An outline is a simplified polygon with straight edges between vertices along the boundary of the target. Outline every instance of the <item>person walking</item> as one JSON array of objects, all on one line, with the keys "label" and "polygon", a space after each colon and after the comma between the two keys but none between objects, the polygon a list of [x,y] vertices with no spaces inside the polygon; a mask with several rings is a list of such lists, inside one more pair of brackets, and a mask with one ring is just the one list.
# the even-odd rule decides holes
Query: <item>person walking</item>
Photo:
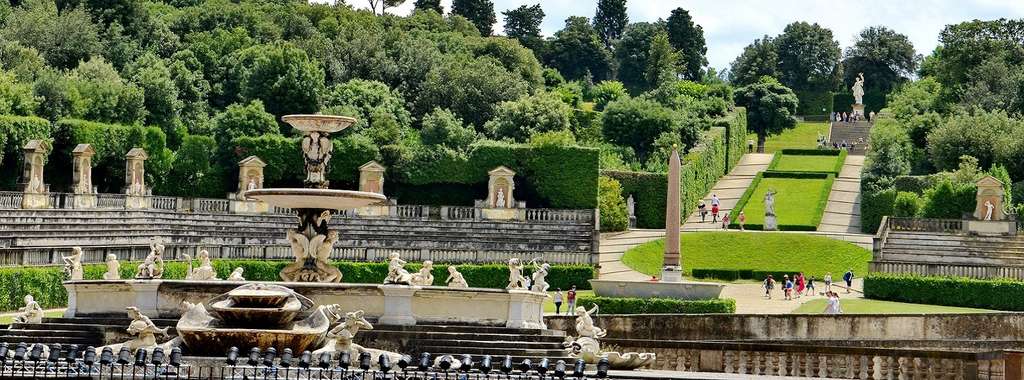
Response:
[{"label": "person walking", "polygon": [[563,296],[561,291],[560,288],[556,288],[556,290],[554,296],[554,304],[556,308],[556,315],[560,315],[560,308],[563,302]]},{"label": "person walking", "polygon": [[711,201],[712,206],[720,206],[720,200],[717,196],[717,194],[712,194]]},{"label": "person walking", "polygon": [[792,300],[792,295],[793,283],[791,279],[790,279],[788,275],[784,275],[784,283],[783,287],[784,291],[784,299],[787,300]]},{"label": "person walking", "polygon": [[830,272],[827,272],[823,279],[825,286],[824,290],[827,293],[831,292],[832,276]]},{"label": "person walking", "polygon": [[854,273],[851,267],[843,276],[843,279],[846,283],[846,293],[850,293],[851,291],[852,286],[852,282],[854,278]]},{"label": "person walking", "polygon": [[722,221],[722,229],[724,230],[728,230],[729,222],[729,213],[725,213],[723,216]]},{"label": "person walking", "polygon": [[839,297],[837,293],[833,292],[827,292],[826,294],[828,298],[824,312],[826,314],[841,314],[842,312],[841,307],[839,301]]},{"label": "person walking", "polygon": [[567,315],[572,315],[574,312],[576,301],[576,286],[572,285],[568,292],[566,296],[567,302]]},{"label": "person walking", "polygon": [[707,213],[707,208],[705,203],[703,199],[699,202],[698,206],[699,214],[701,218],[701,223],[705,222],[706,217]]},{"label": "person walking", "polygon": [[712,223],[716,223],[718,222],[718,218],[719,206],[716,204],[712,204],[711,210],[712,218],[713,218]]},{"label": "person walking", "polygon": [[806,295],[811,296],[815,295],[815,291],[816,291],[814,283],[814,276],[813,276],[807,280],[806,287]]},{"label": "person walking", "polygon": [[740,231],[745,231],[744,227],[746,219],[745,214],[742,210],[738,216],[738,220]]},{"label": "person walking", "polygon": [[763,283],[763,287],[765,290],[765,296],[769,299],[771,299],[771,291],[773,290],[775,283],[774,279],[773,279],[772,275],[767,275]]},{"label": "person walking", "polygon": [[796,286],[796,297],[799,298],[801,297],[805,289],[805,280],[804,276],[802,272],[800,272],[795,276]]}]

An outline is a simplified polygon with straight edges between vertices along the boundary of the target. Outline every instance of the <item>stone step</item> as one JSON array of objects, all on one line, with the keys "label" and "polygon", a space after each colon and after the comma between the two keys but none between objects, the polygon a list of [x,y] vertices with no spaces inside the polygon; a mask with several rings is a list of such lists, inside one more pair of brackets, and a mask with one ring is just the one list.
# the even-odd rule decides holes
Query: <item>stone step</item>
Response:
[{"label": "stone step", "polygon": [[0,337],[20,336],[35,337],[47,337],[52,336],[57,337],[80,338],[91,338],[99,336],[102,337],[101,333],[97,331],[67,330],[57,329],[24,329],[17,326],[13,328],[5,330],[0,330]]},{"label": "stone step", "polygon": [[565,350],[561,343],[551,342],[526,342],[516,341],[512,342],[504,341],[474,340],[457,340],[425,339],[419,339],[415,341],[418,346],[425,347],[441,346],[448,347],[454,346],[459,347],[473,347],[497,349],[510,348],[521,348],[538,350]]},{"label": "stone step", "polygon": [[532,357],[536,358],[547,357],[555,357],[567,355],[565,349],[550,349],[546,350],[502,347],[485,347],[463,346],[456,344],[451,345],[435,346],[417,346],[419,351],[426,352],[441,352],[476,355],[510,355],[522,357]]},{"label": "stone step", "polygon": [[509,334],[553,336],[558,337],[563,337],[567,334],[562,330],[515,328],[496,326],[445,324],[427,322],[425,323],[421,322],[416,325],[409,326],[399,325],[385,325],[381,324],[375,325],[374,331],[405,332],[420,332],[427,331],[431,332],[456,333]]},{"label": "stone step", "polygon": [[370,341],[374,339],[405,340],[468,340],[520,341],[529,342],[548,342],[559,343],[564,341],[564,337],[541,335],[507,334],[479,333],[453,333],[429,331],[386,331],[374,329],[376,330],[362,331],[359,332],[359,340]]}]

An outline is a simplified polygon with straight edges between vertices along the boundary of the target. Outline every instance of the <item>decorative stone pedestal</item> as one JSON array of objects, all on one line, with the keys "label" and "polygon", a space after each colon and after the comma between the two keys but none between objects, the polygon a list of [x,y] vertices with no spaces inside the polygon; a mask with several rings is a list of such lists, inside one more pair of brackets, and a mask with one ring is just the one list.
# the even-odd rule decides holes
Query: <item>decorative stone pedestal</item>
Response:
[{"label": "decorative stone pedestal", "polygon": [[858,115],[863,118],[865,114],[865,106],[862,104],[854,104],[850,107],[852,107],[852,112],[854,115]]},{"label": "decorative stone pedestal", "polygon": [[43,209],[50,208],[50,195],[47,193],[35,194],[37,193],[24,193],[23,196],[22,205],[21,205],[23,209]]},{"label": "decorative stone pedestal", "polygon": [[412,310],[412,299],[416,292],[423,288],[415,286],[393,285],[384,285],[379,288],[383,292],[384,298],[384,315],[379,318],[378,323],[388,325],[416,325],[416,320]]},{"label": "decorative stone pedestal", "polygon": [[130,209],[146,209],[151,207],[151,202],[149,197],[146,196],[128,195],[125,198],[125,208]]},{"label": "decorative stone pedestal", "polygon": [[772,215],[766,215],[765,217],[763,231],[777,231],[778,229],[777,221],[776,216]]},{"label": "decorative stone pedestal", "polygon": [[678,267],[664,267],[662,271],[661,282],[676,283],[682,282],[682,268]]},{"label": "decorative stone pedestal", "polygon": [[78,209],[97,208],[97,196],[94,194],[74,194],[73,197],[73,208]]},{"label": "decorative stone pedestal", "polygon": [[498,220],[514,220],[518,218],[519,212],[517,209],[501,208],[485,208],[481,210],[483,219]]},{"label": "decorative stone pedestal", "polygon": [[1016,235],[1017,230],[1016,225],[1016,221],[1010,220],[991,221],[977,220],[964,220],[964,226],[966,231],[970,234],[984,236],[1009,236]]},{"label": "decorative stone pedestal", "polygon": [[229,203],[229,211],[232,213],[269,213],[269,205],[264,202],[253,200],[245,200],[231,199]]}]

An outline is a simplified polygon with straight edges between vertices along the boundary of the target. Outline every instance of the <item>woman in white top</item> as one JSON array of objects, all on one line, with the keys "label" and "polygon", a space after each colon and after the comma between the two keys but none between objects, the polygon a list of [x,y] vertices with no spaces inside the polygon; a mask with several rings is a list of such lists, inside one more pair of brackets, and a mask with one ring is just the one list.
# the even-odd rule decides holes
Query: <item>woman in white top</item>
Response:
[{"label": "woman in white top", "polygon": [[842,312],[839,301],[839,298],[837,294],[830,292],[828,295],[827,305],[824,311],[825,314],[841,314]]},{"label": "woman in white top", "polygon": [[825,285],[824,291],[827,293],[831,292],[832,277],[830,272],[829,272],[823,277],[823,281]]},{"label": "woman in white top", "polygon": [[556,308],[556,315],[560,315],[560,306],[562,305],[563,299],[562,293],[559,287],[555,292],[553,301]]}]

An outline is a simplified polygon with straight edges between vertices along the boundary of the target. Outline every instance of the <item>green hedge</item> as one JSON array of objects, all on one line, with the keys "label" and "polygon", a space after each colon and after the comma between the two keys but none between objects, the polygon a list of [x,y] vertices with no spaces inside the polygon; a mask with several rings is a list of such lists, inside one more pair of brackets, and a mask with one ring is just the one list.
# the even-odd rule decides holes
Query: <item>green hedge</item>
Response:
[{"label": "green hedge", "polygon": [[0,166],[0,188],[15,190],[16,184],[21,176],[22,164],[21,166],[22,155],[21,148],[31,139],[48,139],[51,134],[51,124],[45,119],[29,116],[0,115]]},{"label": "green hedge", "polygon": [[[750,185],[738,201],[732,210],[738,210],[742,211],[750,199],[762,178],[782,178],[805,179],[825,179],[826,182],[819,195],[818,202],[815,207],[815,218],[810,225],[777,224],[779,231],[816,231],[818,225],[822,217],[828,201],[829,194],[835,178],[835,175],[831,173],[811,172],[794,172],[764,171],[758,173]],[[750,223],[746,223],[744,228],[752,230],[761,230],[764,228],[762,224]],[[739,229],[738,220],[734,217],[730,222],[730,228]]]},{"label": "green hedge", "polygon": [[599,305],[599,313],[606,314],[709,314],[713,313],[732,314],[736,311],[735,299],[684,300],[661,298],[621,298],[599,297],[579,297],[577,305],[589,309],[595,305]]},{"label": "green hedge", "polygon": [[630,194],[634,197],[636,222],[638,228],[664,228],[667,178],[666,173],[634,172],[602,170],[600,174],[617,180],[621,185],[623,197],[627,199]]},{"label": "green hedge", "polygon": [[794,275],[800,271],[761,270],[743,269],[720,269],[698,268],[693,268],[690,275],[695,278],[703,278],[717,279],[726,281],[745,280],[762,280],[770,274],[777,280],[782,279],[784,275]]},{"label": "green hedge", "polygon": [[[0,268],[0,311],[11,311],[23,306],[23,297],[31,293],[43,308],[53,308],[67,306],[67,293],[62,284],[63,276],[62,267],[43,267]],[[244,277],[250,281],[280,281],[279,272],[291,261],[229,260],[213,260],[213,265],[220,278],[226,278],[235,267],[244,267]],[[508,285],[508,266],[497,264],[459,264],[459,269],[469,284],[474,287],[503,289]],[[567,289],[574,285],[579,289],[590,289],[589,280],[594,278],[594,268],[583,265],[553,265],[547,278],[552,289],[558,288]],[[343,283],[365,283],[378,284],[383,282],[388,270],[386,263],[344,262],[334,262],[343,274]],[[183,262],[167,262],[163,279],[183,279],[188,265]],[[104,264],[90,264],[83,267],[85,279],[102,279],[105,268]],[[448,274],[446,264],[434,264],[434,285],[443,286]],[[125,279],[133,278],[139,262],[121,262],[121,276]],[[418,270],[421,265],[417,263],[410,263],[405,268],[411,272]],[[526,275],[532,274],[532,268],[527,268]]]},{"label": "green hedge", "polygon": [[864,233],[875,233],[879,227],[883,216],[893,215],[895,202],[897,195],[897,190],[893,188],[877,189],[866,187],[862,183],[861,196],[861,228]]},{"label": "green hedge", "polygon": [[[865,107],[865,114],[869,114],[871,111],[877,113],[885,107],[886,103],[886,95],[874,89],[868,89],[865,93],[863,99]],[[852,94],[848,92],[838,93],[833,95],[834,110],[840,112],[851,112],[854,102],[854,98]]]},{"label": "green hedge", "polygon": [[799,91],[795,90],[794,92],[797,96],[799,101],[797,115],[818,115],[832,113],[834,108],[833,101],[834,95],[828,91]]},{"label": "green hedge", "polygon": [[727,149],[726,151],[727,163],[725,172],[727,173],[734,168],[746,151],[747,129],[746,112],[744,107],[737,107],[732,113],[723,119],[725,123],[726,130],[726,139]]},{"label": "green hedge", "polygon": [[1024,311],[1024,282],[1004,279],[985,280],[956,277],[933,277],[901,274],[871,273],[864,280],[864,294],[865,298],[903,302],[1012,311]]},{"label": "green hedge", "polygon": [[[147,185],[154,188],[154,193],[159,193],[163,186],[180,186],[180,184],[165,184],[166,175],[170,170],[173,158],[172,153],[166,146],[166,134],[158,127],[131,126],[93,122],[74,119],[63,119],[56,122],[54,137],[54,153],[60,156],[50,161],[68,168],[62,173],[69,173],[72,160],[71,152],[77,144],[90,143],[95,151],[92,161],[93,167],[93,184],[99,186],[100,192],[111,193],[120,193],[125,184],[125,153],[136,147],[144,148],[148,156],[145,167]],[[53,185],[70,185],[70,176],[63,176],[50,180]]]}]

